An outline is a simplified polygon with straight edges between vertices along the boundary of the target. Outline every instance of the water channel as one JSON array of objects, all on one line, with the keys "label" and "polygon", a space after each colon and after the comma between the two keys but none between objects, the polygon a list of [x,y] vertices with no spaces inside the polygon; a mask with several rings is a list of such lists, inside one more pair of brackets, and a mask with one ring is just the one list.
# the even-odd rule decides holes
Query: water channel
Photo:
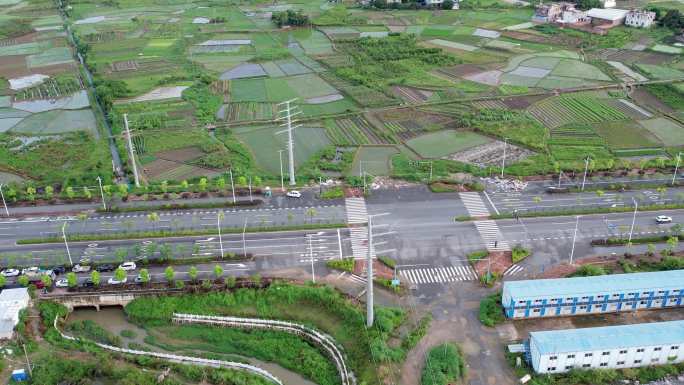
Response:
[{"label": "water channel", "polygon": [[[84,320],[90,320],[95,322],[109,332],[120,337],[125,345],[132,342],[142,345],[151,350],[167,353],[175,353],[173,352],[167,352],[160,348],[146,344],[144,340],[147,335],[147,331],[128,321],[122,308],[118,307],[102,307],[100,311],[90,308],[77,308],[69,315],[67,323]],[[318,385],[296,373],[282,367],[274,363],[266,362],[250,357],[235,355],[248,363],[268,371],[282,381],[284,385]],[[135,338],[130,338],[122,337],[120,333],[124,330],[129,330],[135,332]]]}]

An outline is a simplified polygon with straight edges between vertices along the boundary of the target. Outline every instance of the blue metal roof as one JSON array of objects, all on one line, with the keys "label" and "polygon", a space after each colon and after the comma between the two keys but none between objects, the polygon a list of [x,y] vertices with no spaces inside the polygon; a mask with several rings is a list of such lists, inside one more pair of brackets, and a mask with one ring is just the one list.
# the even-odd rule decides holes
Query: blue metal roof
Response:
[{"label": "blue metal roof", "polygon": [[621,292],[627,293],[632,292],[647,291],[646,289],[670,290],[684,288],[684,270],[673,270],[671,271],[619,274],[585,277],[513,281],[505,281],[503,287],[503,294],[516,300],[532,298],[553,298],[571,296],[591,295],[604,293]]},{"label": "blue metal roof", "polygon": [[606,350],[631,347],[656,346],[674,344],[684,344],[684,321],[671,321],[667,322],[648,323],[614,326],[534,332],[530,332],[530,344],[542,354],[564,353]]}]

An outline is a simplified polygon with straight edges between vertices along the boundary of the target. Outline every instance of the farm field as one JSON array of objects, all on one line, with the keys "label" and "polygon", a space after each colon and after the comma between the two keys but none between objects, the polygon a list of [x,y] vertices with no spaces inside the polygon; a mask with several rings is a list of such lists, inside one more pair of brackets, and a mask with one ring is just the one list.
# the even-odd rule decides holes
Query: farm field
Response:
[{"label": "farm field", "polygon": [[102,134],[102,126],[91,108],[90,96],[87,91],[63,29],[63,23],[55,3],[47,0],[21,0],[11,2],[12,6],[0,6],[0,171],[5,182],[30,182],[40,185],[50,184],[58,188],[65,185],[91,185],[98,175],[108,182],[112,179],[111,158],[107,150],[107,143]]},{"label": "farm field", "polygon": [[361,171],[377,176],[380,175],[390,175],[391,169],[391,158],[400,152],[395,146],[360,146],[355,155],[351,170],[352,175],[359,176]]},{"label": "farm field", "polygon": [[448,130],[438,132],[425,134],[412,139],[406,142],[406,145],[415,151],[424,158],[440,158],[445,156],[490,142],[490,138],[471,132],[461,132]]},{"label": "farm field", "polygon": [[[287,136],[285,133],[281,134],[275,134],[282,129],[279,127],[268,126],[264,127],[240,127],[233,130],[235,136],[250,149],[258,167],[274,175],[279,173],[280,167],[279,150],[286,150],[286,144]],[[298,167],[308,160],[315,153],[323,149],[331,143],[326,134],[325,129],[318,127],[303,126],[296,129],[294,134],[295,166]],[[287,161],[287,151],[283,152],[283,162]]]}]

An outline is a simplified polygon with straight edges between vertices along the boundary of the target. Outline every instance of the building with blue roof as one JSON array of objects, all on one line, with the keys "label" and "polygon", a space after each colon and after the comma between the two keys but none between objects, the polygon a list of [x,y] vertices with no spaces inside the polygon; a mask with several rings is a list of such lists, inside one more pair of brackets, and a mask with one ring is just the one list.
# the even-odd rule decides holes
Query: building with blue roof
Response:
[{"label": "building with blue roof", "polygon": [[529,340],[529,358],[536,373],[562,373],[573,369],[610,368],[624,368],[684,362],[684,321],[663,322],[551,331],[531,332]]},{"label": "building with blue roof", "polygon": [[684,270],[673,270],[671,271],[636,273],[569,278],[513,281],[505,281],[503,287],[502,302],[507,318],[530,318],[575,315],[628,311],[646,309],[680,307],[684,301]]}]

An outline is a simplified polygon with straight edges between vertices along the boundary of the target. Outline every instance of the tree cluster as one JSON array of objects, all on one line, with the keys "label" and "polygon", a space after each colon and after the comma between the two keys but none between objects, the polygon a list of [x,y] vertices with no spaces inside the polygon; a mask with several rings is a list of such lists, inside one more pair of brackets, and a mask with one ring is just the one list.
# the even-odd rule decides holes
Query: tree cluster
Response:
[{"label": "tree cluster", "polygon": [[300,9],[299,11],[288,10],[283,12],[274,12],[272,15],[271,20],[280,28],[284,26],[306,26],[310,24],[309,16],[303,14]]}]

